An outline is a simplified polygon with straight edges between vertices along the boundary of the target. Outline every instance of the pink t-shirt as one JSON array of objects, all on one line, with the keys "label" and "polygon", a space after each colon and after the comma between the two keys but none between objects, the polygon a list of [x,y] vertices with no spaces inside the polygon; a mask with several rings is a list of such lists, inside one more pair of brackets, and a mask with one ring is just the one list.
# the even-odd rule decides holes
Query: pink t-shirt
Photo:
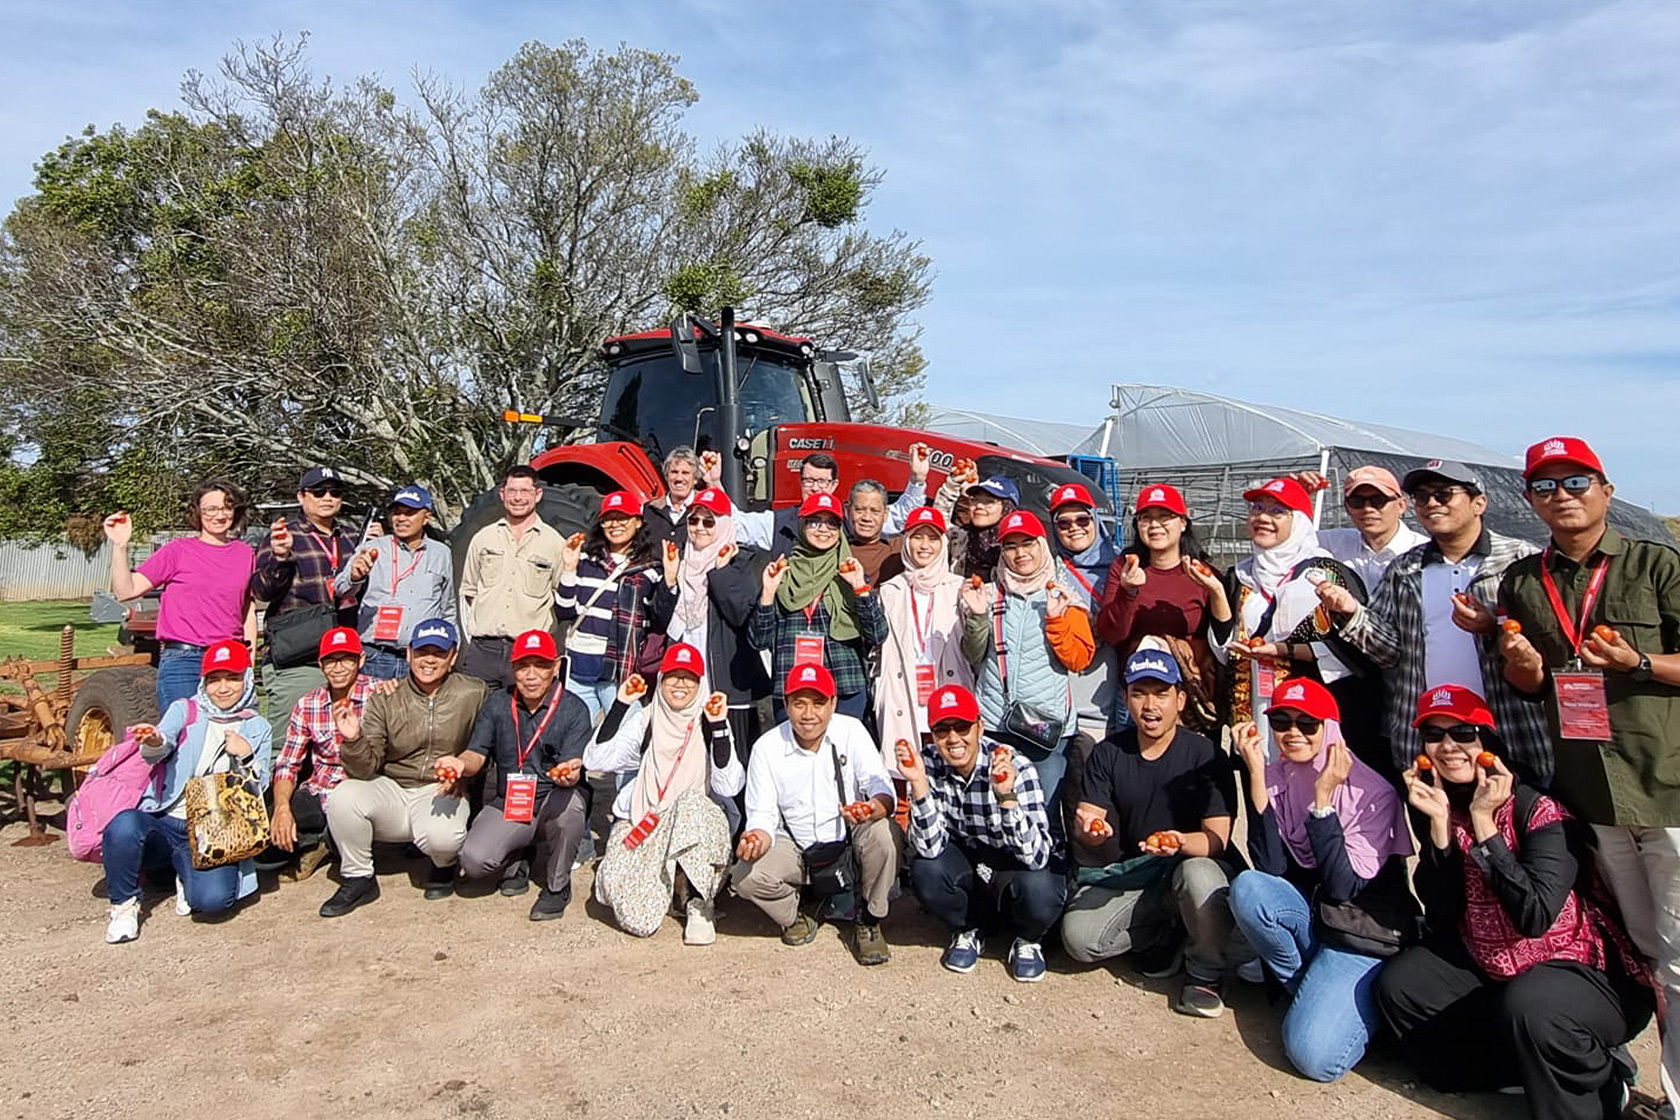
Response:
[{"label": "pink t-shirt", "polygon": [[137,571],[161,591],[157,630],[159,639],[206,646],[222,640],[243,637],[243,623],[249,598],[249,582],[254,569],[255,554],[250,545],[240,540],[217,546],[194,537],[168,541],[141,564]]}]

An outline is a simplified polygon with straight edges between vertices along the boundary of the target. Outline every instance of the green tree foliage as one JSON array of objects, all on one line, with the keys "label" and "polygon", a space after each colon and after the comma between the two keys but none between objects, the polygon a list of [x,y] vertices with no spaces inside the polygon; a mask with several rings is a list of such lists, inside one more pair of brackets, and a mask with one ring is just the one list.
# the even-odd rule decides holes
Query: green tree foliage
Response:
[{"label": "green tree foliage", "polygon": [[698,95],[667,54],[526,43],[475,92],[424,78],[411,106],[371,78],[336,86],[310,73],[303,40],[237,48],[214,75],[188,74],[180,109],[72,138],[39,161],[33,194],[16,205],[0,235],[0,503],[0,535],[60,531],[72,516],[126,505],[146,528],[175,524],[183,495],[204,474],[228,474],[265,499],[290,495],[300,466],[331,461],[371,494],[420,480],[455,509],[532,451],[537,432],[500,423],[503,408],[591,415],[601,387],[596,352],[603,337],[668,321],[671,312],[736,305],[745,317],[869,356],[889,419],[912,418],[925,375],[911,316],[926,298],[931,264],[907,235],[867,229],[868,200],[882,177],[853,143],[755,134],[701,156],[682,119]]}]

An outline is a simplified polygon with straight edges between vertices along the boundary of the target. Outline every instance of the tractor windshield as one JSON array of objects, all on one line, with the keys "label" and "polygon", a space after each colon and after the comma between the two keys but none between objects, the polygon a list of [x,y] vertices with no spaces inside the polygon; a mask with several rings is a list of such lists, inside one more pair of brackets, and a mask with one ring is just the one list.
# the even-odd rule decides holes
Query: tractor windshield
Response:
[{"label": "tractor windshield", "polygon": [[[611,370],[600,414],[600,441],[633,440],[641,443],[658,462],[671,448],[689,444],[697,450],[719,449],[733,442],[733,434],[714,431],[717,350],[701,350],[705,373],[686,374],[673,353],[659,352],[617,364]],[[770,356],[743,351],[737,357],[738,394],[748,437],[777,423],[807,422],[817,419],[801,367]]]}]

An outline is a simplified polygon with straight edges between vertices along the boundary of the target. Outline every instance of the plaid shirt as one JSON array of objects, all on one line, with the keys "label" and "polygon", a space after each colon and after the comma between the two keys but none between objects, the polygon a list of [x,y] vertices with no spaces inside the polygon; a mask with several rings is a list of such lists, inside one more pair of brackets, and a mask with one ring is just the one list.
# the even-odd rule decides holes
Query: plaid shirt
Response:
[{"label": "plaid shirt", "polygon": [[[322,687],[305,693],[294,706],[288,725],[285,741],[274,767],[274,779],[288,779],[295,783],[305,758],[313,755],[313,768],[303,786],[324,802],[326,795],[344,779],[345,772],[340,759],[339,736],[331,714],[331,696],[328,688]],[[358,675],[348,697],[357,716],[363,715],[374,681],[365,675]]]},{"label": "plaid shirt", "polygon": [[[1421,737],[1412,725],[1419,697],[1427,686],[1422,574],[1425,564],[1445,562],[1434,541],[1403,554],[1391,564],[1367,605],[1361,606],[1341,628],[1341,635],[1389,672],[1385,673],[1386,714],[1394,765],[1405,770],[1422,751]],[[1475,637],[1482,682],[1460,682],[1485,694],[1512,760],[1529,770],[1525,776],[1543,789],[1550,782],[1554,760],[1544,714],[1539,706],[1525,701],[1506,683],[1496,636],[1480,635]],[[1479,602],[1496,611],[1499,585],[1505,571],[1514,561],[1535,551],[1531,544],[1484,530],[1472,550],[1484,559],[1467,589]]]},{"label": "plaid shirt", "polygon": [[[257,551],[254,570],[249,585],[252,596],[267,603],[265,622],[298,607],[334,601],[332,582],[338,568],[348,563],[356,548],[359,537],[344,520],[338,521],[330,538],[323,537],[302,515],[285,520],[292,539],[292,551],[284,561],[273,556],[270,540],[266,536]],[[339,625],[355,625],[355,602],[351,598],[348,610],[340,610]]]},{"label": "plaid shirt", "polygon": [[577,619],[568,647],[568,675],[580,681],[620,682],[633,673],[636,657],[649,634],[665,634],[678,598],[676,589],[664,583],[662,567],[650,560],[634,564],[614,578],[599,561],[583,556],[575,574],[561,573],[556,594],[556,613],[560,619]]},{"label": "plaid shirt", "polygon": [[796,638],[814,634],[823,638],[823,661],[834,677],[838,696],[851,696],[863,691],[868,685],[867,657],[870,651],[882,644],[888,636],[888,624],[877,594],[872,593],[855,598],[856,619],[861,639],[842,642],[829,637],[830,615],[820,598],[808,622],[803,610],[787,611],[774,602],[768,605],[756,603],[748,621],[748,638],[754,648],[772,651],[773,696],[782,699],[784,683],[795,662]]},{"label": "plaid shirt", "polygon": [[909,840],[916,856],[934,859],[952,842],[963,848],[989,848],[1014,856],[1026,870],[1039,870],[1047,865],[1054,849],[1042,786],[1032,762],[1011,747],[1016,774],[1015,789],[1019,801],[1011,807],[998,803],[990,784],[990,752],[1001,744],[982,737],[978,762],[967,780],[955,772],[935,750],[924,750],[923,757],[928,777],[928,796],[912,801]]}]

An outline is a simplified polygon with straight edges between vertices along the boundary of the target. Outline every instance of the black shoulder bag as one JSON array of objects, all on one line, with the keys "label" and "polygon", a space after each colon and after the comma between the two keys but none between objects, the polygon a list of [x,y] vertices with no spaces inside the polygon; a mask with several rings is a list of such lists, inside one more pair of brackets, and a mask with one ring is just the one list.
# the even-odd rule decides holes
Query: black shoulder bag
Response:
[{"label": "black shoulder bag", "polygon": [[[801,852],[805,869],[806,885],[813,894],[824,899],[855,891],[858,884],[858,869],[849,829],[843,837],[834,841],[821,841],[801,848],[788,828],[789,838]],[[837,750],[830,745],[834,777],[839,804],[843,806],[847,803],[841,771],[841,762]],[[785,814],[782,825],[787,828]]]}]

